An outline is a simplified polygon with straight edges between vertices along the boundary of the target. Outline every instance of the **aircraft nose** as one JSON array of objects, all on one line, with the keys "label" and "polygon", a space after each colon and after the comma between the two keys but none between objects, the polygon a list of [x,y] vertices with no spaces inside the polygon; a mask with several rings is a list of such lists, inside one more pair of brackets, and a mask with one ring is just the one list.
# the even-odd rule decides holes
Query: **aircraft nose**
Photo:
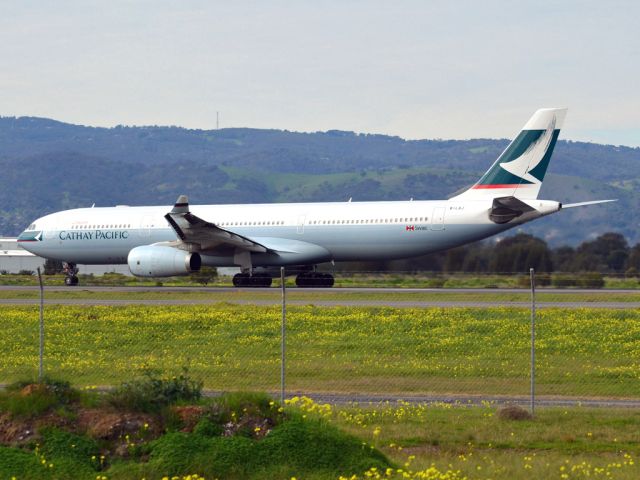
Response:
[{"label": "aircraft nose", "polygon": [[39,230],[32,229],[31,226],[18,236],[17,241],[24,249],[33,253],[33,249],[43,240],[43,231]]}]

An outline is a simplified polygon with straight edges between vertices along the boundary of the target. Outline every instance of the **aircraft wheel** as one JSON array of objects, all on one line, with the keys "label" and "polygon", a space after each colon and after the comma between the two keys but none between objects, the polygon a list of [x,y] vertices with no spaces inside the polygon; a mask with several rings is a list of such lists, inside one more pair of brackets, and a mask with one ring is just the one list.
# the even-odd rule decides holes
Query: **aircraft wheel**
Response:
[{"label": "aircraft wheel", "polygon": [[69,276],[65,277],[64,282],[66,286],[74,286],[78,285],[79,281],[77,276],[73,275],[75,276]]},{"label": "aircraft wheel", "polygon": [[323,277],[322,282],[322,286],[326,288],[330,288],[334,286],[335,282],[335,281],[334,277],[330,274],[324,274]]},{"label": "aircraft wheel", "polygon": [[235,287],[240,287],[247,286],[249,278],[249,274],[240,273],[235,275],[234,276],[232,282]]},{"label": "aircraft wheel", "polygon": [[298,275],[296,278],[296,285],[301,288],[308,288],[312,287],[329,288],[333,286],[335,281],[333,276],[330,274],[314,272],[309,272]]},{"label": "aircraft wheel", "polygon": [[253,274],[250,278],[250,282],[249,286],[254,287],[270,287],[272,282],[272,278],[270,275],[263,273],[259,273],[257,274]]}]

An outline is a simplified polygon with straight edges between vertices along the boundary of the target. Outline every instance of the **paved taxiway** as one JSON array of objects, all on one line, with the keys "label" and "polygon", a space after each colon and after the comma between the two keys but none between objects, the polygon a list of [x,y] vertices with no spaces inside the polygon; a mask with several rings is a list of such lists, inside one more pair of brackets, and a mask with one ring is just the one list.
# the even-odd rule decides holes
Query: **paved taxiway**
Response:
[{"label": "paved taxiway", "polygon": [[[314,399],[317,403],[327,403],[335,405],[357,404],[362,406],[379,404],[384,402],[395,403],[401,401],[416,404],[423,404],[442,403],[460,407],[485,406],[487,401],[493,405],[500,406],[510,404],[516,404],[524,406],[530,406],[530,396],[520,395],[490,395],[436,394],[426,395],[372,394],[333,393],[294,391],[296,392],[287,392],[286,398],[303,395]],[[576,397],[546,396],[536,396],[535,403],[536,407],[568,407],[573,406],[603,408],[640,408],[640,399],[596,397]],[[211,390],[204,390],[203,394],[208,397],[216,397],[222,395],[225,391]],[[110,391],[113,387],[101,386],[96,389],[102,392]],[[275,399],[280,398],[280,392],[273,391],[268,394]],[[0,390],[5,388],[7,384],[0,384]]]},{"label": "paved taxiway", "polygon": [[[302,289],[290,288],[287,292],[305,294],[306,298],[296,299],[294,295],[290,295],[286,302],[290,305],[345,306],[390,307],[399,308],[422,308],[433,307],[440,308],[461,307],[480,308],[498,305],[527,308],[531,305],[529,301],[513,301],[496,299],[495,294],[528,294],[526,289],[464,289],[374,288],[337,288],[333,289],[309,288]],[[173,305],[213,304],[223,302],[239,304],[266,305],[265,306],[281,304],[278,288],[189,287],[67,287],[45,287],[46,304],[73,305]],[[538,293],[594,295],[589,301],[556,301],[552,302],[536,301],[536,308],[549,308],[554,307],[573,308],[634,309],[640,309],[640,302],[608,301],[607,294],[640,293],[633,290],[539,289]],[[0,298],[0,304],[13,305],[32,305],[40,303],[36,295],[30,298],[20,298],[20,292],[37,291],[39,287],[27,286],[0,286],[0,291],[16,291],[16,298]],[[460,300],[414,299],[398,299],[398,294],[428,293],[436,297],[440,294],[474,294],[473,301]],[[127,293],[172,293],[171,298],[126,298]],[[374,294],[379,298],[371,299],[338,298],[341,293],[357,293]],[[179,299],[174,296],[177,292],[192,293],[212,293],[210,298],[204,297]],[[123,298],[91,298],[92,293],[107,293],[112,294],[123,293]],[[87,298],[68,298],[60,297],[60,293],[87,293]],[[57,298],[46,298],[46,292],[55,292]],[[260,293],[262,298],[246,298],[253,293]],[[478,300],[477,295],[487,295],[487,301]],[[394,299],[384,299],[384,294],[394,294]],[[273,293],[273,298],[264,298],[264,293]],[[317,294],[317,298],[309,299],[308,294]]]},{"label": "paved taxiway", "polygon": [[[45,286],[46,291],[66,292],[75,291],[104,292],[157,292],[161,291],[172,292],[206,292],[217,293],[242,292],[247,293],[256,292],[271,292],[280,291],[280,287],[258,288],[212,287],[130,286],[80,286],[70,287],[62,286]],[[518,293],[527,294],[530,290],[521,288],[409,288],[387,287],[351,287],[319,288],[306,288],[288,287],[286,291],[307,292],[320,292],[329,293],[334,292],[379,293],[491,293]],[[565,288],[538,288],[537,293],[570,294],[616,294],[633,293],[640,294],[640,290],[628,289],[587,289]],[[21,291],[38,291],[38,286],[22,286],[0,285],[0,291],[12,290]]]}]

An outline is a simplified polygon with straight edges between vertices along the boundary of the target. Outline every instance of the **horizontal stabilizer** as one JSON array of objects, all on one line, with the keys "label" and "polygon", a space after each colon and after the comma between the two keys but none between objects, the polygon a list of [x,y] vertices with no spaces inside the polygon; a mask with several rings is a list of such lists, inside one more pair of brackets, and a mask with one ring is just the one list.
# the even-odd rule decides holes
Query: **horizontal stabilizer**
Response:
[{"label": "horizontal stabilizer", "polygon": [[608,200],[603,200],[589,201],[576,203],[568,204],[562,204],[562,209],[584,206],[613,202],[617,201],[617,199],[606,199]]}]

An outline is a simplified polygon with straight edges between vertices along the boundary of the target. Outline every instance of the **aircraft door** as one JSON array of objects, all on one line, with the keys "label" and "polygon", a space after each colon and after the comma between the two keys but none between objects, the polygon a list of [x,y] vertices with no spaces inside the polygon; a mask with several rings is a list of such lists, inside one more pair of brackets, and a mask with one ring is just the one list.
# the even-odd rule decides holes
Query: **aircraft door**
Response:
[{"label": "aircraft door", "polygon": [[148,214],[147,214],[142,217],[140,224],[139,235],[142,237],[149,237],[150,235],[150,231],[153,221],[153,216]]},{"label": "aircraft door", "polygon": [[304,229],[306,217],[305,215],[300,215],[298,216],[297,227],[297,234],[301,234],[300,235],[304,234]]},{"label": "aircraft door", "polygon": [[431,230],[444,230],[444,225],[445,207],[436,207],[433,209],[431,225],[430,224]]}]

